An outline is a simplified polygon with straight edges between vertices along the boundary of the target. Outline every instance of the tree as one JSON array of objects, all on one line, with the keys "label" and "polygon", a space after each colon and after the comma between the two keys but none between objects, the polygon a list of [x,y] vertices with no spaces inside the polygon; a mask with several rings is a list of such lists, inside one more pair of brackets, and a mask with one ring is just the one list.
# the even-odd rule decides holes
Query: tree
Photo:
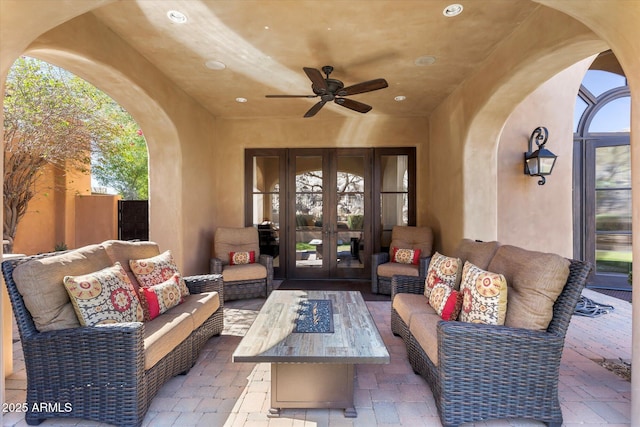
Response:
[{"label": "tree", "polygon": [[148,199],[148,156],[146,143],[142,131],[130,117],[127,112],[121,109],[117,114],[120,118],[119,122],[124,132],[118,139],[95,150],[92,165],[92,174],[100,184],[113,188],[126,200],[143,200]]},{"label": "tree", "polygon": [[50,64],[28,57],[21,57],[13,65],[7,78],[4,100],[4,199],[3,238],[8,240],[11,249],[18,224],[27,211],[29,202],[35,195],[35,182],[48,164],[64,170],[88,171],[91,149],[100,147],[120,138],[125,128],[112,119],[117,111],[115,102],[105,94],[84,80]]}]

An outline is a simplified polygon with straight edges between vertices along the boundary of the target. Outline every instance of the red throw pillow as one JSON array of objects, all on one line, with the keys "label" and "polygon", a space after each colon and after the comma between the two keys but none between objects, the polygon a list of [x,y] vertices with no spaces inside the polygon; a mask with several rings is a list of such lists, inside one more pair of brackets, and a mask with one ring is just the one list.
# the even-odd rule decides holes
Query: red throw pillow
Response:
[{"label": "red throw pillow", "polygon": [[430,294],[429,303],[443,320],[449,321],[450,320],[456,320],[460,314],[462,303],[462,294],[443,283],[439,283],[435,285]]},{"label": "red throw pillow", "polygon": [[238,265],[255,263],[255,251],[248,252],[229,252],[229,265]]},{"label": "red throw pillow", "polygon": [[421,251],[420,249],[408,249],[396,248],[394,247],[392,251],[392,262],[418,265]]},{"label": "red throw pillow", "polygon": [[180,278],[179,274],[174,274],[172,278],[160,284],[147,287],[140,287],[139,290],[141,305],[143,306],[145,321],[151,320],[175,306],[183,302],[180,287]]}]

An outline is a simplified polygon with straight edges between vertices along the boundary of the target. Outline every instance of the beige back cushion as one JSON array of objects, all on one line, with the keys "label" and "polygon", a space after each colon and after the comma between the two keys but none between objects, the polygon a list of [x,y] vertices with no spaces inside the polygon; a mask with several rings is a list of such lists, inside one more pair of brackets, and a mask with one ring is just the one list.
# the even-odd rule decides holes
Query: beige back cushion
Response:
[{"label": "beige back cushion", "polygon": [[18,290],[22,296],[26,307],[29,311],[34,321],[36,328],[41,332],[79,327],[80,324],[63,283],[63,278],[68,275],[82,275],[98,271],[113,264],[106,251],[102,245],[91,245],[62,254],[40,259],[35,259],[19,265],[14,269],[13,276]]},{"label": "beige back cushion", "polygon": [[503,274],[507,280],[508,292],[507,310],[505,322],[506,326],[538,330],[546,330],[553,316],[553,306],[557,298],[562,291],[569,275],[570,260],[554,254],[531,251],[508,245],[504,245],[499,247],[487,269],[492,272]]},{"label": "beige back cushion", "polygon": [[257,229],[253,227],[234,228],[222,227],[218,227],[215,233],[214,240],[214,257],[219,258],[224,266],[229,263],[229,252],[245,252],[254,251],[257,260],[259,256],[259,242]]},{"label": "beige back cushion", "polygon": [[129,260],[147,259],[159,255],[160,251],[157,243],[147,241],[133,242],[114,240],[109,240],[102,243],[113,264],[119,261],[137,292],[139,287],[139,283],[131,270]]},{"label": "beige back cushion", "polygon": [[462,239],[455,251],[455,257],[460,258],[463,266],[466,261],[470,262],[481,269],[487,270],[489,264],[496,252],[499,246],[498,241],[484,242],[480,242],[469,239]]},{"label": "beige back cushion", "polygon": [[433,231],[428,227],[400,226],[393,226],[391,240],[389,251],[390,256],[393,256],[393,248],[408,249],[420,249],[421,251],[420,257],[426,257],[432,255],[433,241]]}]

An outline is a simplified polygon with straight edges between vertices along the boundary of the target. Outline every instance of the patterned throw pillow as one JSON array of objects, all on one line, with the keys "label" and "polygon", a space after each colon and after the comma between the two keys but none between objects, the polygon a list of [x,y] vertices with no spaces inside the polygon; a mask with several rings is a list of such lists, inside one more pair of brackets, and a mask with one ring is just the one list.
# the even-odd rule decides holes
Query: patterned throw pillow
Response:
[{"label": "patterned throw pillow", "polygon": [[407,264],[411,264],[418,265],[421,251],[420,249],[408,249],[396,248],[394,247],[392,251],[392,257],[391,261],[393,262]]},{"label": "patterned throw pillow", "polygon": [[140,299],[144,312],[144,320],[148,321],[153,319],[171,308],[180,304],[182,298],[180,288],[180,274],[174,274],[170,279],[160,284],[147,287],[142,287],[139,289]]},{"label": "patterned throw pillow", "polygon": [[86,326],[93,326],[102,324],[143,321],[144,315],[139,299],[134,288],[120,263],[116,262],[114,266],[108,267],[94,273],[76,276],[65,276],[63,280],[64,285],[69,295],[81,325]]},{"label": "patterned throw pillow", "polygon": [[255,263],[255,251],[251,251],[247,252],[229,252],[229,265],[237,265],[250,264]]},{"label": "patterned throw pillow", "polygon": [[[130,267],[141,287],[148,287],[160,284],[170,279],[175,274],[180,274],[177,266],[169,249],[163,253],[147,259],[133,260],[129,261]],[[180,288],[182,297],[189,295],[189,291],[182,277],[180,275]]]},{"label": "patterned throw pillow", "polygon": [[462,261],[458,258],[447,257],[437,252],[435,252],[430,261],[425,282],[425,289],[424,294],[428,299],[433,288],[439,283],[443,283],[455,290],[459,289],[460,282],[462,274]]},{"label": "patterned throw pillow", "polygon": [[462,298],[462,307],[459,318],[460,321],[496,325],[504,325],[507,306],[507,285],[504,275],[490,272],[481,269],[470,262],[466,262],[463,269],[461,288]]},{"label": "patterned throw pillow", "polygon": [[431,291],[429,299],[429,303],[443,320],[449,321],[457,319],[461,309],[462,300],[460,292],[455,290],[443,283],[437,283]]}]

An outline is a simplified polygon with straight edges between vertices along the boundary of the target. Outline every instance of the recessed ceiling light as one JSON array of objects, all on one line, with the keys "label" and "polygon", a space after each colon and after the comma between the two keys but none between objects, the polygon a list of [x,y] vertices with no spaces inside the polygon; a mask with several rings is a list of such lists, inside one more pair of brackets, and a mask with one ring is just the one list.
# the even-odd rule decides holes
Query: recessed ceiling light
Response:
[{"label": "recessed ceiling light", "polygon": [[406,100],[406,96],[401,95],[399,96],[394,97],[394,100],[398,102],[402,102],[402,101]]},{"label": "recessed ceiling light", "polygon": [[219,61],[215,60],[210,60],[205,63],[206,67],[212,70],[222,70],[226,68],[225,64]]},{"label": "recessed ceiling light", "polygon": [[415,65],[420,66],[426,66],[431,65],[436,62],[436,58],[433,56],[429,55],[425,55],[418,58],[414,61]]},{"label": "recessed ceiling light", "polygon": [[459,15],[463,10],[463,6],[460,4],[452,4],[448,6],[443,10],[443,15],[447,17],[453,17]]},{"label": "recessed ceiling light", "polygon": [[175,10],[171,10],[167,12],[167,17],[173,22],[178,24],[182,24],[187,22],[187,16],[183,13],[179,11]]},{"label": "recessed ceiling light", "polygon": [[241,103],[246,103],[248,100],[246,98],[242,97],[237,97],[235,100],[236,102]]}]

